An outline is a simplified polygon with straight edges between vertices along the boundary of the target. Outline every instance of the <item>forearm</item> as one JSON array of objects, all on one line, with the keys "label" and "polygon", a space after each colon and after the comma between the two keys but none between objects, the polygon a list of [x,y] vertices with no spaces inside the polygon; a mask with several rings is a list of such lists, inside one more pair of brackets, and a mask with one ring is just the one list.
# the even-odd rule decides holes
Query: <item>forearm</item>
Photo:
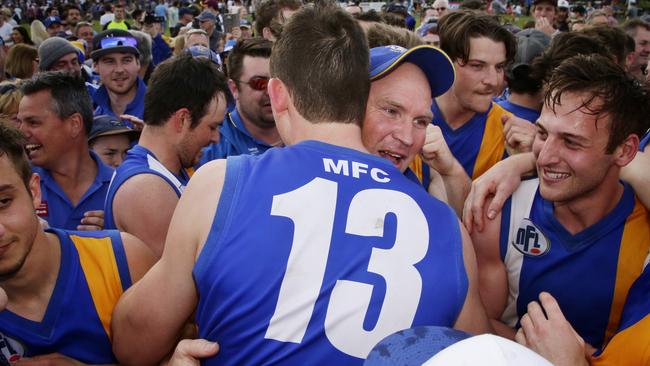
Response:
[{"label": "forearm", "polygon": [[462,217],[464,203],[468,195],[471,188],[471,180],[461,165],[456,160],[453,167],[447,174],[440,174],[444,183],[444,186],[446,191],[448,203],[455,211],[458,217]]},{"label": "forearm", "polygon": [[[168,280],[165,288],[157,288],[153,286],[150,277],[145,276],[142,280],[130,288],[121,298],[113,313],[112,325],[113,337],[113,351],[122,365],[145,365],[157,363],[173,350],[180,337],[183,327],[193,310],[196,302],[196,294],[185,293],[174,289],[175,285],[173,280]],[[152,271],[156,270],[155,266]]]}]

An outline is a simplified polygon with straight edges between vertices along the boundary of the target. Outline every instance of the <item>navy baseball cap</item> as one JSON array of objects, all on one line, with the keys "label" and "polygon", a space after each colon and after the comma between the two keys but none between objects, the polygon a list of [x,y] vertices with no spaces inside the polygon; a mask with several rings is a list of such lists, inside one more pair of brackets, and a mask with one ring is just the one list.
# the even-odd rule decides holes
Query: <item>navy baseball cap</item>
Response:
[{"label": "navy baseball cap", "polygon": [[443,94],[453,85],[455,78],[455,71],[452,62],[446,53],[435,47],[424,45],[414,47],[410,49],[394,45],[375,47],[370,50],[370,70],[369,74],[371,82],[380,79],[389,74],[403,63],[408,62],[412,63],[419,67],[427,77],[431,88],[432,97],[437,97]]},{"label": "navy baseball cap", "polygon": [[131,141],[135,140],[140,136],[140,131],[137,131],[127,126],[125,122],[111,115],[101,115],[94,117],[91,131],[88,137],[89,142],[98,137],[111,135],[126,134]]},{"label": "navy baseball cap", "polygon": [[196,58],[201,57],[206,58],[216,64],[221,66],[222,62],[220,56],[216,53],[210,49],[204,46],[200,45],[196,45],[188,48],[185,51],[191,55]]},{"label": "navy baseball cap", "polygon": [[211,12],[207,10],[206,10],[202,12],[197,18],[200,22],[207,21],[216,22],[216,16]]},{"label": "navy baseball cap", "polygon": [[131,53],[139,57],[140,54],[137,48],[137,39],[133,37],[129,31],[118,29],[109,29],[100,33],[93,38],[93,51],[91,54],[91,58],[96,61],[101,57],[108,54],[118,52]]},{"label": "navy baseball cap", "polygon": [[62,22],[59,16],[50,16],[46,18],[45,18],[43,22],[43,23],[46,28],[48,28],[54,24],[56,23],[61,24],[62,24]]},{"label": "navy baseball cap", "polygon": [[552,364],[531,350],[519,344],[504,338],[488,334],[473,336],[464,332],[445,327],[431,326],[420,326],[397,332],[381,340],[370,352],[363,366],[390,366],[395,365],[412,366],[416,365],[433,366],[489,365],[494,366],[552,366]]}]

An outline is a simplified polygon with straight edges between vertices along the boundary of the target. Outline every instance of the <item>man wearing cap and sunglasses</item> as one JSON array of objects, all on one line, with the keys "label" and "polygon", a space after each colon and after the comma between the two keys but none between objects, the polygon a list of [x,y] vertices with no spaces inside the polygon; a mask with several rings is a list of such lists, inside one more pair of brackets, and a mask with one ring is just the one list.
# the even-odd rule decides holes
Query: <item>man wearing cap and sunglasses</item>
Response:
[{"label": "man wearing cap and sunglasses", "polygon": [[269,61],[271,54],[272,42],[266,39],[259,37],[238,42],[228,57],[229,87],[236,101],[236,108],[227,114],[220,130],[220,141],[204,149],[204,154],[201,161],[202,164],[215,159],[244,154],[257,155],[262,153],[274,146],[282,146],[282,142],[276,127],[267,90],[267,86],[270,76]]},{"label": "man wearing cap and sunglasses", "polygon": [[137,46],[137,41],[128,31],[117,29],[111,29],[103,32],[94,37],[92,57],[95,69],[100,77],[101,85],[93,95],[93,100],[96,106],[94,115],[111,115],[119,117],[120,115],[127,114],[143,119],[144,107],[144,96],[146,92],[146,86],[138,75],[140,69],[139,54]]}]

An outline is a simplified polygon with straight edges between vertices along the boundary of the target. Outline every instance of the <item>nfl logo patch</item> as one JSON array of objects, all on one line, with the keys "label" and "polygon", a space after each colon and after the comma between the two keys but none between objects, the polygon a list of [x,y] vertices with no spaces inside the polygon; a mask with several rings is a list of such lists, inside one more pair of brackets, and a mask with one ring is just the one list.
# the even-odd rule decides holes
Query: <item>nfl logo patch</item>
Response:
[{"label": "nfl logo patch", "polygon": [[511,243],[518,251],[525,255],[529,256],[538,257],[547,254],[550,249],[550,243],[541,230],[536,227],[530,219],[523,219],[519,225],[514,242]]}]

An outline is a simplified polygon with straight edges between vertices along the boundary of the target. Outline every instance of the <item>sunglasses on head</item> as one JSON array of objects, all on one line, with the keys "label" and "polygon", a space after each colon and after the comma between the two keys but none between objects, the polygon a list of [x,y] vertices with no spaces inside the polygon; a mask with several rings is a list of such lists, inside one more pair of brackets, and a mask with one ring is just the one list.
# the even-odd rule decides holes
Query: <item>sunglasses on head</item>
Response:
[{"label": "sunglasses on head", "polygon": [[104,49],[116,47],[130,46],[131,47],[137,48],[137,40],[132,37],[109,37],[103,38],[100,42],[101,48]]},{"label": "sunglasses on head", "polygon": [[239,80],[240,83],[244,83],[254,90],[260,91],[265,90],[267,89],[269,78],[267,77],[256,76],[251,78],[246,82]]}]

